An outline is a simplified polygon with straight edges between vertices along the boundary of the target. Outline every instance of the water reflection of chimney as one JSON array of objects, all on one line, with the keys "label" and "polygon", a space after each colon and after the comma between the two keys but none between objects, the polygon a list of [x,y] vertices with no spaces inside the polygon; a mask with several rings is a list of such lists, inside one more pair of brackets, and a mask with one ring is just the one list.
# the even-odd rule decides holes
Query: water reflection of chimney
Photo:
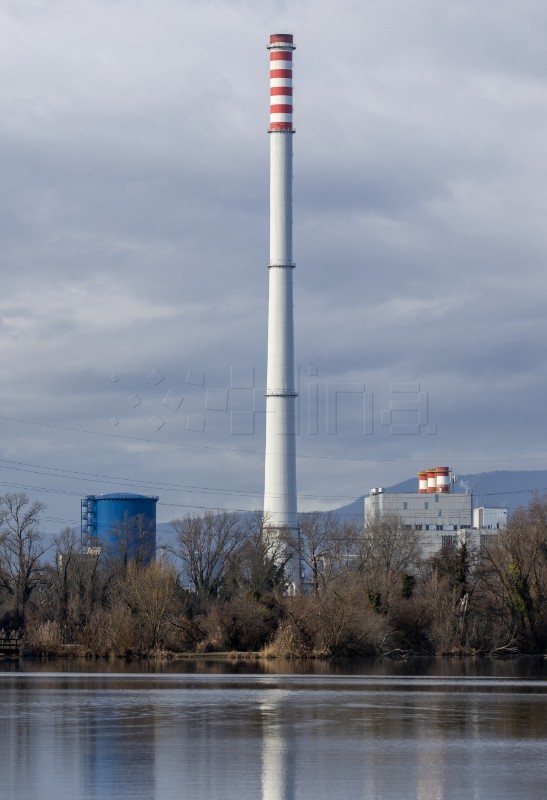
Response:
[{"label": "water reflection of chimney", "polygon": [[[432,698],[428,713],[428,722],[427,731],[417,727],[414,732],[415,738],[420,741],[416,769],[416,783],[415,794],[416,800],[445,800],[445,779],[446,773],[449,768],[447,747],[440,744],[447,738],[446,709],[446,704],[437,702]],[[418,720],[416,704],[413,708],[414,717]]]},{"label": "water reflection of chimney", "polygon": [[296,800],[296,758],[294,732],[291,724],[284,721],[281,705],[277,702],[260,704],[260,710],[262,725],[262,800]]}]

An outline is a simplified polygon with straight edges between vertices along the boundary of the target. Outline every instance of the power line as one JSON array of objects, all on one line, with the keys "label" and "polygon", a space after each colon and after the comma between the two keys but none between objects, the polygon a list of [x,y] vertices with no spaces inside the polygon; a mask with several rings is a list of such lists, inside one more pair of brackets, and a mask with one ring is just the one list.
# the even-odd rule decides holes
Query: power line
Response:
[{"label": "power line", "polygon": [[[48,423],[9,417],[0,415],[0,420],[64,431],[80,433],[99,437],[140,442],[144,443],[225,452],[230,452],[245,455],[264,456],[264,450],[248,450],[240,448],[232,448],[223,446],[191,443],[168,440],[161,440],[92,430],[68,426],[56,425]],[[333,456],[297,453],[297,458],[309,460],[366,463],[416,463],[417,458],[371,458],[340,456]],[[469,463],[511,463],[517,461],[537,462],[542,461],[547,461],[547,455],[532,457],[485,458],[453,457],[452,461],[459,460]]]},{"label": "power line", "polygon": [[[148,481],[140,479],[97,473],[89,473],[66,468],[61,468],[4,459],[0,459],[0,469],[6,469],[51,477],[60,477],[72,480],[83,480],[97,479],[103,482],[115,482],[115,486],[121,483],[132,486],[139,485],[151,489],[156,489],[166,491],[188,491],[202,493],[248,496],[263,496],[263,491],[251,490],[233,489],[170,483],[158,481]],[[298,496],[303,499],[313,499],[354,500],[354,496],[330,495],[316,495],[302,494]],[[19,465],[3,467],[2,464]],[[27,467],[35,469],[22,469]]]},{"label": "power line", "polygon": [[[61,489],[44,486],[36,486],[32,484],[16,483],[9,481],[0,481],[0,485],[28,491],[46,492],[52,494],[61,494],[76,497],[82,497],[82,492],[72,491],[68,489]],[[534,492],[547,493],[547,487],[535,487],[524,489],[514,489],[498,492],[470,492],[470,495],[482,497],[495,497],[522,494],[533,494]],[[253,492],[245,493],[241,490],[215,489],[208,487],[200,490],[194,487],[185,487],[181,485],[178,490],[205,491],[209,493],[218,493],[228,495],[251,496],[261,496],[261,492]],[[198,505],[194,503],[173,503],[159,502],[158,505],[175,508],[193,508],[217,510],[230,510],[217,506]],[[337,495],[299,495],[299,499],[318,500],[348,499],[355,502],[362,498],[364,499],[367,495],[360,495],[356,497],[344,497]],[[155,484],[145,483],[146,487],[153,488],[163,487],[161,483]],[[465,492],[453,492],[452,496],[465,496]],[[246,512],[252,509],[231,509],[235,511]],[[75,476],[57,475],[52,477],[66,478]],[[49,477],[47,473],[33,473]],[[78,473],[82,475],[90,475],[93,473]],[[175,488],[176,484],[167,484],[167,485]],[[396,492],[387,492],[387,494],[399,494]],[[54,468],[44,467],[44,469],[58,469]]]},{"label": "power line", "polygon": [[[149,481],[100,473],[93,473],[63,468],[4,459],[0,459],[0,468],[14,471],[72,480],[97,480],[119,484],[145,487],[151,490],[213,494],[236,497],[262,497],[261,491],[187,485],[157,481]],[[184,446],[242,453],[259,454],[254,451],[249,451],[205,445],[197,445],[132,437],[44,423],[0,416],[1,420],[102,436],[176,446]],[[0,485],[31,491],[81,497],[82,493],[63,489],[0,481]],[[165,507],[215,511],[226,511],[234,513],[251,513],[253,509],[233,509],[190,503],[171,503],[161,502],[157,505]],[[331,495],[299,494],[299,500],[316,500],[321,501],[347,500],[354,501],[360,499],[353,496]],[[534,488],[494,492],[474,492],[482,497],[504,496],[537,492],[547,492],[544,488]],[[340,458],[325,456],[311,456],[303,455],[302,458],[315,458],[336,461],[347,461],[368,462],[369,459]],[[374,459],[378,461],[408,463],[416,463],[416,459]],[[362,514],[348,514],[336,514],[342,518],[362,519]],[[538,457],[527,459],[531,461],[543,460]],[[488,459],[493,462],[511,459]],[[470,462],[477,459],[465,459]]]}]

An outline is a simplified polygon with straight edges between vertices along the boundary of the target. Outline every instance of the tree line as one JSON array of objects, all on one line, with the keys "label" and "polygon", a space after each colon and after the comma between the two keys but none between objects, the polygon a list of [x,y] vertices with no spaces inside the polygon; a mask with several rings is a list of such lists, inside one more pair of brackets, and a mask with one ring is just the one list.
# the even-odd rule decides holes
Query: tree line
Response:
[{"label": "tree line", "polygon": [[[194,513],[172,521],[175,539],[154,561],[129,542],[130,531],[122,525],[109,546],[83,552],[77,530],[67,527],[51,541],[40,532],[39,519],[46,506],[21,494],[8,493],[0,498],[0,629],[21,631],[27,652],[60,655],[119,656],[190,652],[250,651],[269,656],[318,656],[335,657],[400,654],[489,654],[544,653],[547,645],[547,497],[539,496],[512,515],[505,530],[490,538],[483,550],[446,545],[433,558],[423,559],[419,532],[407,530],[396,516],[386,516],[374,522],[365,535],[361,526],[329,514],[302,514],[298,542],[280,534],[272,541],[265,533],[265,521],[260,514]],[[305,577],[303,591],[291,594],[287,583],[288,563],[299,558]]]}]

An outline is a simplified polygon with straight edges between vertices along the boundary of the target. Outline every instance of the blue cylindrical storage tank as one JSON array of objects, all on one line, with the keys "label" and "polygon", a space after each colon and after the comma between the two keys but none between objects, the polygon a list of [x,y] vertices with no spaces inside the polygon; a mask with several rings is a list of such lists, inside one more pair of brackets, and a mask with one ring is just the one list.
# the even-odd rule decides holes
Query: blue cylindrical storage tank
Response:
[{"label": "blue cylindrical storage tank", "polygon": [[148,563],[154,559],[156,546],[156,504],[159,498],[131,493],[116,493],[112,494],[87,496],[82,502],[82,507],[85,511],[87,522],[86,531],[88,543],[98,545],[109,550],[111,554]]}]

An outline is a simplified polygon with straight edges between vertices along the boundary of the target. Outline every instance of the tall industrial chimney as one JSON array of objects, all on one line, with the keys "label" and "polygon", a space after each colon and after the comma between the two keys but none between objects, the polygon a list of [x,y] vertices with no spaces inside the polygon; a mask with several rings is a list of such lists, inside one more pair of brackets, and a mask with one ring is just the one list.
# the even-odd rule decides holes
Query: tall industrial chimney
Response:
[{"label": "tall industrial chimney", "polygon": [[[268,47],[270,55],[270,241],[268,335],[266,410],[265,490],[264,499],[265,526],[271,545],[279,545],[283,533],[298,539],[297,495],[296,490],[296,389],[294,355],[293,297],[292,206],[293,68],[292,58],[295,47],[292,34],[272,34]],[[299,567],[292,576],[293,583],[300,584]]]}]

